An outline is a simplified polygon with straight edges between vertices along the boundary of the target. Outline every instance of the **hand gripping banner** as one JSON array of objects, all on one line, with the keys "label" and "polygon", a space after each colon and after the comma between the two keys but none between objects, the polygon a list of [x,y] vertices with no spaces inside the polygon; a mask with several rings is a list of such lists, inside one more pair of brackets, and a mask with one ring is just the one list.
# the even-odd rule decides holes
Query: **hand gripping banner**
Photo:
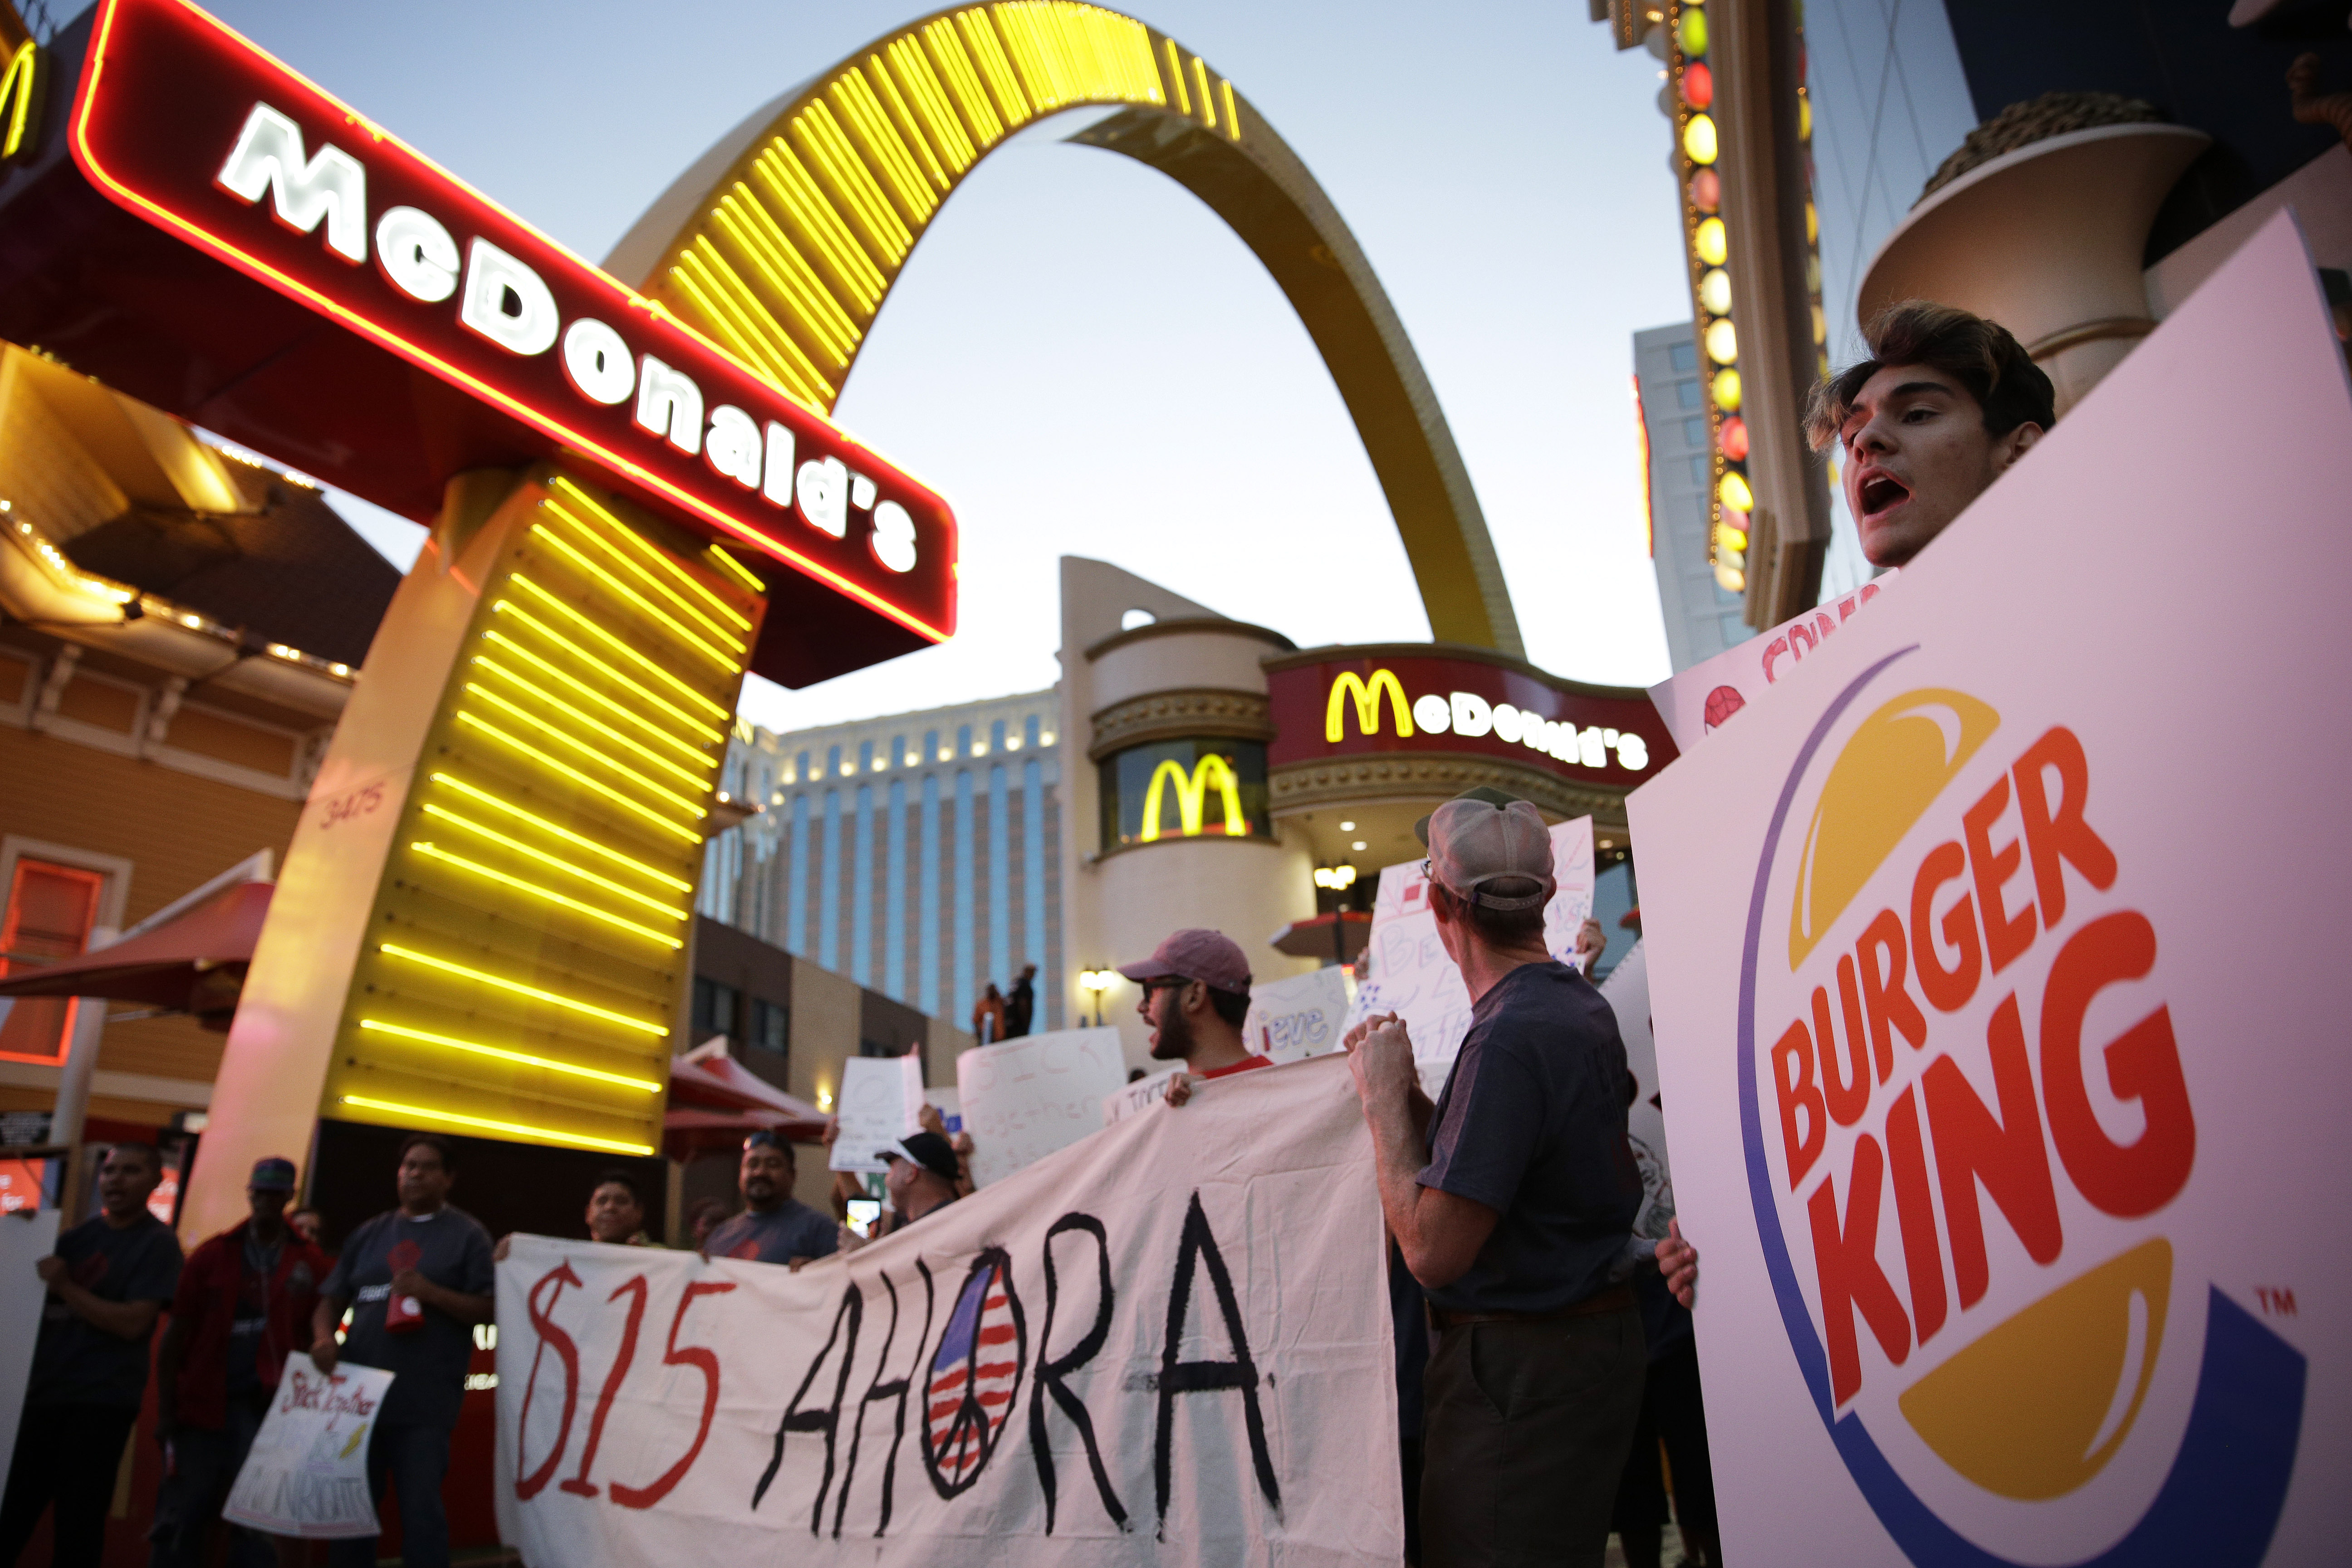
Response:
[{"label": "hand gripping banner", "polygon": [[802,1269],[519,1236],[499,1274],[499,1509],[502,1537],[532,1563],[665,1564],[690,1561],[960,1564],[1393,1564],[1402,1555],[1391,1333],[1368,1139],[1344,1059],[1327,1057],[1203,1086],[1183,1108],[1157,1107],[1055,1154],[856,1253]]}]

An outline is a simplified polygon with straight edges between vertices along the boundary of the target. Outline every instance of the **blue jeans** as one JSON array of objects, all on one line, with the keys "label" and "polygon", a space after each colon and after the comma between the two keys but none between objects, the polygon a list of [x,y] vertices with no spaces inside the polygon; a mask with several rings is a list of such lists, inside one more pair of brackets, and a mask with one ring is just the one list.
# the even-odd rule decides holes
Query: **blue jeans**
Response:
[{"label": "blue jeans", "polygon": [[[174,1432],[172,1444],[173,1468],[159,1485],[151,1542],[150,1568],[200,1568],[207,1557],[208,1537],[247,1455],[262,1418],[251,1398],[235,1393],[228,1397],[224,1429],[214,1431],[183,1426]],[[230,1526],[228,1561],[233,1568],[274,1568],[278,1557],[271,1538],[242,1526]]]},{"label": "blue jeans", "polygon": [[[431,1425],[378,1423],[370,1436],[367,1465],[371,1491],[381,1519],[387,1482],[398,1489],[404,1568],[449,1568],[449,1534],[441,1492],[449,1459],[450,1434],[446,1427]],[[375,1568],[378,1537],[331,1542],[328,1558],[332,1568]]]}]

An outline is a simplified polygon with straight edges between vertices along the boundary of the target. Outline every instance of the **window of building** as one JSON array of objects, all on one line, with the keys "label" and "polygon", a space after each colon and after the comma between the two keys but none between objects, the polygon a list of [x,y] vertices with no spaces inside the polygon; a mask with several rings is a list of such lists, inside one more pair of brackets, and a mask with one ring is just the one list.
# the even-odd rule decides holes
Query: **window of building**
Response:
[{"label": "window of building", "polygon": [[1671,366],[1675,372],[1686,374],[1694,371],[1696,366],[1696,354],[1695,342],[1676,342],[1669,345],[1668,351]]},{"label": "window of building", "polygon": [[[12,868],[5,916],[0,916],[0,975],[24,973],[84,951],[94,926],[106,879],[103,872],[20,856]],[[32,997],[0,1003],[0,1057],[51,1062],[62,1060],[76,1003],[67,997]]]},{"label": "window of building", "polygon": [[746,1046],[783,1055],[789,1048],[790,1009],[756,996],[751,1000]]},{"label": "window of building", "polygon": [[1041,728],[1040,717],[1033,714],[1026,717],[1024,723],[1024,741],[1025,745],[1033,750],[1039,745]]},{"label": "window of building", "polygon": [[858,771],[861,774],[873,771],[874,754],[874,742],[869,740],[859,742]]},{"label": "window of building", "polygon": [[922,748],[924,758],[929,761],[942,761],[950,760],[940,745],[939,731],[926,731]]},{"label": "window of building", "polygon": [[693,1032],[695,1044],[703,1043],[714,1036],[724,1035],[733,1041],[742,1038],[738,1030],[738,1021],[741,1015],[741,995],[739,990],[706,977],[697,976],[694,982],[693,999]]},{"label": "window of building", "polygon": [[968,724],[959,726],[957,732],[956,752],[959,756],[972,754],[971,737],[971,727]]},{"label": "window of building", "polygon": [[1272,837],[1265,744],[1216,739],[1157,742],[1119,752],[1100,763],[1102,846],[1106,848],[1170,838],[1211,836]]},{"label": "window of building", "polygon": [[827,777],[838,776],[841,771],[842,749],[840,745],[836,744],[828,747],[825,772]]},{"label": "window of building", "polygon": [[1688,463],[1692,485],[1702,489],[1706,489],[1711,476],[1711,456],[1706,453],[1690,457]]},{"label": "window of building", "polygon": [[1706,446],[1707,438],[1706,420],[1702,417],[1691,417],[1682,420],[1683,437],[1685,445],[1696,447]]}]

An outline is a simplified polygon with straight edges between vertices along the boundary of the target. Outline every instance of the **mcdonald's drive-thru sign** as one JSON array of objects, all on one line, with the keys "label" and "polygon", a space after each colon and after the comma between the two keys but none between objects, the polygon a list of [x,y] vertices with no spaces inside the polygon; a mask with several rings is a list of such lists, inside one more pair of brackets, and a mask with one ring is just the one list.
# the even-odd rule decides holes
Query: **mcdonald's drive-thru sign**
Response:
[{"label": "mcdonald's drive-thru sign", "polygon": [[1399,752],[1489,754],[1544,770],[1577,784],[1633,787],[1654,775],[1678,753],[1644,692],[1566,681],[1509,657],[1476,648],[1426,644],[1312,650],[1266,662],[1270,711],[1278,734],[1268,750],[1268,764],[1277,767],[1330,758]]}]

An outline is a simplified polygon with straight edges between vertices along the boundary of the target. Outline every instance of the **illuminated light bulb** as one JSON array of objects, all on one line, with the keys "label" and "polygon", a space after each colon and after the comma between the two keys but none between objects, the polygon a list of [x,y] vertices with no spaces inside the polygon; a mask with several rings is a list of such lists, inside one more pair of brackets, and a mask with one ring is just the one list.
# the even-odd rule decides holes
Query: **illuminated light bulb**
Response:
[{"label": "illuminated light bulb", "polygon": [[1356,829],[1357,824],[1353,821],[1342,821],[1339,825],[1340,831],[1352,833]]},{"label": "illuminated light bulb", "polygon": [[1364,840],[1356,840],[1351,842],[1351,850],[1358,852],[1365,851],[1368,847],[1368,842]]},{"label": "illuminated light bulb", "polygon": [[1685,127],[1683,143],[1685,154],[1694,164],[1711,165],[1716,162],[1718,149],[1716,128],[1711,118],[1705,114],[1694,114]]},{"label": "illuminated light bulb", "polygon": [[1719,481],[1717,496],[1724,507],[1745,513],[1752,510],[1754,504],[1753,494],[1745,478],[1738,471],[1727,471]]},{"label": "illuminated light bulb", "polygon": [[1720,177],[1714,170],[1702,168],[1694,174],[1689,183],[1688,195],[1692,206],[1702,213],[1714,214],[1720,206]]},{"label": "illuminated light bulb", "polygon": [[1805,273],[1807,292],[1817,296],[1822,290],[1822,270],[1818,255],[1809,255]]},{"label": "illuminated light bulb", "polygon": [[1732,322],[1728,318],[1718,318],[1708,324],[1705,332],[1705,345],[1709,358],[1718,364],[1733,364],[1738,359],[1736,331]]},{"label": "illuminated light bulb", "polygon": [[1717,530],[1717,538],[1719,549],[1743,554],[1748,545],[1748,535],[1744,530],[1732,527],[1727,523],[1719,525]]},{"label": "illuminated light bulb", "polygon": [[1727,270],[1715,267],[1702,276],[1697,291],[1700,303],[1706,311],[1717,316],[1729,316],[1732,302],[1731,287]]},{"label": "illuminated light bulb", "polygon": [[1826,317],[1823,309],[1818,302],[1811,307],[1813,340],[1817,347],[1825,344],[1827,333]]},{"label": "illuminated light bulb", "polygon": [[1711,267],[1724,265],[1727,256],[1727,241],[1724,222],[1718,217],[1709,217],[1699,224],[1694,233],[1693,241],[1694,248],[1703,262]]},{"label": "illuminated light bulb", "polygon": [[1745,461],[1748,454],[1749,445],[1748,432],[1743,418],[1732,417],[1723,421],[1718,435],[1718,445],[1725,458],[1733,461]]},{"label": "illuminated light bulb", "polygon": [[1707,51],[1708,31],[1704,10],[1687,8],[1682,13],[1677,28],[1677,39],[1683,53],[1687,57],[1702,56]]},{"label": "illuminated light bulb", "polygon": [[1738,373],[1735,369],[1726,368],[1717,374],[1712,382],[1712,395],[1717,407],[1725,413],[1734,412],[1740,406],[1741,389]]},{"label": "illuminated light bulb", "polygon": [[1686,67],[1682,79],[1683,99],[1692,109],[1703,110],[1710,107],[1712,100],[1712,78],[1710,68],[1702,62],[1692,62]]},{"label": "illuminated light bulb", "polygon": [[1809,200],[1806,205],[1806,226],[1808,244],[1818,243],[1819,234],[1819,220],[1817,209],[1814,204]]},{"label": "illuminated light bulb", "polygon": [[1727,591],[1735,594],[1743,593],[1745,588],[1744,571],[1727,563],[1717,563],[1714,573],[1719,585]]},{"label": "illuminated light bulb", "polygon": [[1799,95],[1799,130],[1801,141],[1810,140],[1812,117],[1808,96],[1801,91]]}]

